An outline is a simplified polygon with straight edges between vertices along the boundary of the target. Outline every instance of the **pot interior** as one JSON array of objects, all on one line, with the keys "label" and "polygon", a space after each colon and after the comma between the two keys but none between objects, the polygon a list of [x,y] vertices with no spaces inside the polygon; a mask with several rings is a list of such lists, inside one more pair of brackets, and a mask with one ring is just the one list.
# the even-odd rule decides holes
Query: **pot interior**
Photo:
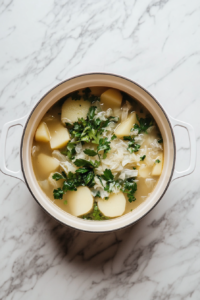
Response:
[{"label": "pot interior", "polygon": [[[166,190],[170,182],[173,173],[175,160],[175,149],[174,134],[167,116],[160,104],[145,90],[135,83],[125,78],[109,74],[96,73],[94,74],[86,74],[75,77],[65,81],[58,85],[46,94],[38,103],[31,112],[24,129],[21,146],[21,160],[22,168],[27,185],[37,202],[51,215],[62,223],[80,230],[95,232],[101,232],[110,231],[122,228],[136,222],[145,215],[159,202]],[[94,86],[103,86],[111,88],[115,88],[125,92],[135,98],[145,106],[155,119],[162,135],[164,143],[164,161],[163,170],[159,180],[155,188],[149,197],[144,202],[131,212],[115,219],[98,222],[98,221],[85,220],[75,217],[68,213],[62,210],[51,201],[49,199],[41,189],[37,181],[33,170],[31,158],[31,152],[32,144],[35,132],[42,118],[49,108],[65,95],[76,90]]]}]

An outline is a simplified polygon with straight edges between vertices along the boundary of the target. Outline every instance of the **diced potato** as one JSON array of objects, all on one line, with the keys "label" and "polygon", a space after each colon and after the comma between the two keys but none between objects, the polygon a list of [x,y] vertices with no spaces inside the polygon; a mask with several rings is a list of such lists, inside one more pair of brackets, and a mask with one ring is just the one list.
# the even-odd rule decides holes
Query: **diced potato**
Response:
[{"label": "diced potato", "polygon": [[88,187],[79,187],[78,186],[77,191],[68,191],[65,196],[65,200],[66,199],[68,203],[69,209],[72,215],[77,216],[77,217],[88,213],[92,210],[94,200],[90,190]]},{"label": "diced potato", "polygon": [[65,179],[60,179],[56,181],[56,180],[52,178],[53,174],[55,174],[55,172],[53,172],[49,175],[48,180],[49,183],[53,188],[58,189],[56,188],[61,188],[63,184],[64,180]]},{"label": "diced potato", "polygon": [[37,157],[37,162],[36,160],[37,166],[37,168],[40,172],[41,176],[45,177],[49,176],[50,173],[57,170],[59,166],[59,161],[57,159],[47,155],[43,153],[40,153]]},{"label": "diced potato", "polygon": [[137,123],[136,113],[134,112],[132,112],[128,117],[128,118],[118,125],[115,130],[115,134],[118,138],[122,138],[121,137],[130,135],[130,131],[133,126],[133,125]]},{"label": "diced potato", "polygon": [[115,108],[119,108],[121,107],[122,99],[122,95],[118,90],[112,89],[108,89],[108,90],[101,94],[101,103],[104,104],[104,109],[110,108],[114,109]]},{"label": "diced potato", "polygon": [[98,207],[99,209],[105,216],[110,217],[117,217],[122,215],[125,211],[126,203],[126,199],[123,193],[121,191],[120,193],[111,195],[108,200],[102,199],[100,198],[98,201]]},{"label": "diced potato", "polygon": [[64,123],[69,122],[74,122],[78,121],[79,118],[83,118],[86,119],[88,111],[91,105],[89,101],[84,101],[83,99],[77,100],[72,100],[72,98],[70,96],[64,103],[62,107],[61,117],[61,121]]},{"label": "diced potato", "polygon": [[144,178],[145,178],[151,175],[151,168],[149,167],[144,164],[143,164],[139,167],[138,172],[138,176]]},{"label": "diced potato", "polygon": [[38,127],[35,134],[35,140],[39,142],[49,142],[50,140],[50,135],[49,130],[45,122],[42,122]]},{"label": "diced potato", "polygon": [[60,122],[56,121],[55,122],[51,122],[51,124],[49,124],[49,127],[51,136],[50,145],[51,149],[59,149],[64,147],[65,146],[66,146],[70,139],[70,136],[67,128],[64,127]]},{"label": "diced potato", "polygon": [[163,153],[160,153],[156,160],[159,159],[160,161],[158,164],[156,161],[152,171],[152,175],[155,176],[160,176],[162,171],[163,163]]}]

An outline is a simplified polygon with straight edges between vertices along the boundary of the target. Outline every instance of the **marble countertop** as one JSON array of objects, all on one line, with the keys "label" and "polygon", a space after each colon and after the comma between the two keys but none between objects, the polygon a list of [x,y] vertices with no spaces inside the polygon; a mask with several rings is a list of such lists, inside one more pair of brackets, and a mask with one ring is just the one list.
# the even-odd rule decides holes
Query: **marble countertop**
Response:
[{"label": "marble countertop", "polygon": [[[4,123],[26,115],[40,98],[45,93],[54,85],[71,76],[82,72],[99,71],[114,72],[130,78],[147,88],[160,102],[170,115],[193,125],[196,131],[198,152],[200,151],[200,26],[200,0],[145,0],[141,1],[121,0],[102,1],[88,0],[83,1],[49,0],[42,1],[2,0],[0,7],[0,131]],[[43,211],[34,200],[23,182],[0,173],[0,299],[67,299],[80,300],[140,299],[163,300],[200,299],[200,163],[198,154],[196,169],[192,175],[174,181],[161,201],[148,215],[135,225],[124,230],[107,234],[91,234],[76,231],[61,225]],[[6,146],[8,167],[14,170],[19,169],[19,145],[22,131],[20,127],[10,129]],[[177,141],[177,170],[184,170],[189,163],[189,143],[187,134],[182,128],[175,129]]]}]

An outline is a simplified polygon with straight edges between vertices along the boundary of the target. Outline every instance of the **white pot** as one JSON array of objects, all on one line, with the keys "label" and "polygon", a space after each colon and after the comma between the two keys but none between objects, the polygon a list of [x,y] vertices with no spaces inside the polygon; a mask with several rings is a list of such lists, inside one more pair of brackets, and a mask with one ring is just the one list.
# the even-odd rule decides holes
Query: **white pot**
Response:
[{"label": "white pot", "polygon": [[[158,101],[148,92],[145,89],[129,79],[114,74],[96,73],[84,74],[69,79],[56,86],[52,89],[40,100],[29,114],[22,118],[6,123],[3,128],[2,133],[1,144],[0,167],[2,172],[7,175],[15,177],[25,182],[31,193],[35,199],[49,214],[62,223],[77,229],[92,232],[106,232],[123,228],[136,222],[146,215],[160,200],[166,191],[171,181],[177,178],[188,175],[194,171],[196,160],[196,141],[193,127],[191,125],[173,118],[168,115]],[[85,88],[89,86],[106,86],[112,88],[116,88],[129,94],[135,98],[147,108],[157,122],[163,138],[164,144],[164,164],[161,176],[155,188],[149,197],[133,211],[113,220],[97,221],[85,220],[77,218],[62,210],[51,201],[40,188],[34,174],[31,159],[31,153],[32,143],[36,129],[44,115],[53,104],[67,94],[79,89]],[[9,128],[20,124],[23,128],[20,153],[21,163],[21,170],[14,172],[8,169],[5,164],[5,149],[7,133]],[[179,173],[174,169],[176,157],[176,148],[173,127],[180,126],[185,128],[188,132],[190,140],[190,165],[188,169]]]}]

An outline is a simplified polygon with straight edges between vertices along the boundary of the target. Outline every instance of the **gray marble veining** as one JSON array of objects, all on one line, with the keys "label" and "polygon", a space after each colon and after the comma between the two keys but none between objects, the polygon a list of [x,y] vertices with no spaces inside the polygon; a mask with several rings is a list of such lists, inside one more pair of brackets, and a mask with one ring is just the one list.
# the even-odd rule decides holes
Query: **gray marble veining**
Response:
[{"label": "gray marble veining", "polygon": [[[3,0],[0,4],[0,132],[4,123],[23,116],[28,113],[44,93],[54,85],[69,77],[82,72],[99,71],[114,72],[128,77],[146,87],[161,103],[169,114],[193,125],[196,131],[198,152],[200,151],[200,123],[199,118],[200,100],[200,4],[198,0],[163,0],[123,1],[69,0],[41,1]],[[200,214],[200,163],[198,154],[196,171],[193,174],[172,183],[162,200],[147,216],[134,226],[110,234],[92,234],[80,232],[63,226],[46,214],[33,199],[24,183],[0,173],[0,299],[70,299],[74,300],[89,299],[139,299],[162,300],[200,299]],[[7,165],[15,171],[19,168],[19,147],[21,131],[16,128],[9,132],[7,146]],[[182,169],[187,166],[189,154],[188,139],[184,132],[180,131],[176,136],[177,142],[177,168]]]}]

